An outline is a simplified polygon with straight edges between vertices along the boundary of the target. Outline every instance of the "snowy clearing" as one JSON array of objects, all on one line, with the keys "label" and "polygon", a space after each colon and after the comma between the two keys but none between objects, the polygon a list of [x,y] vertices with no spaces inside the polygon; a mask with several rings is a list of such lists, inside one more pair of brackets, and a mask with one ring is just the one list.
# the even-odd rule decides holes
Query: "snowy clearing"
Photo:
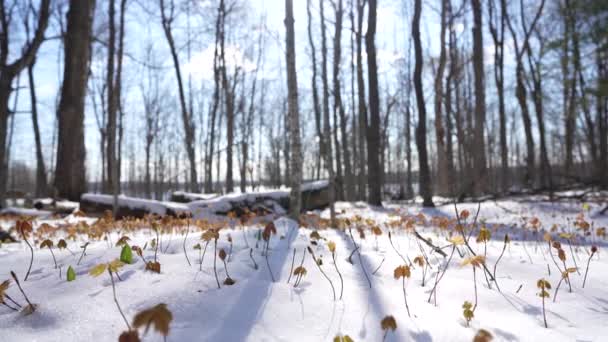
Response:
[{"label": "snowy clearing", "polygon": [[[145,263],[154,260],[153,240],[156,234],[145,221],[103,224],[89,218],[72,217],[35,221],[32,241],[36,239],[32,271],[27,281],[22,281],[29,265],[30,251],[25,243],[4,243],[0,249],[0,281],[12,279],[6,294],[24,307],[26,303],[9,272],[16,272],[24,291],[37,308],[33,314],[27,316],[0,305],[1,341],[115,341],[127,328],[113,300],[112,284],[108,271],[95,278],[88,273],[94,266],[119,258],[122,247],[114,246],[122,236],[129,236],[128,245],[144,248],[142,258],[133,251],[133,262],[124,266],[117,272],[121,280],[114,278],[117,298],[128,322],[142,310],[164,302],[173,314],[167,341],[331,341],[337,334],[348,335],[355,341],[382,341],[385,333],[379,324],[386,315],[393,315],[398,329],[386,333],[386,341],[471,341],[480,328],[493,334],[495,341],[604,341],[608,335],[608,261],[604,254],[607,217],[594,214],[601,206],[576,203],[521,202],[505,201],[482,203],[476,227],[472,230],[477,204],[460,204],[457,210],[470,212],[462,216],[465,234],[475,254],[482,255],[487,250],[485,264],[492,273],[504,246],[504,236],[508,233],[510,240],[496,268],[496,282],[488,280],[482,265],[477,268],[462,263],[472,256],[457,231],[453,204],[431,209],[422,209],[418,206],[392,205],[379,209],[360,204],[338,203],[337,209],[342,227],[348,224],[359,249],[351,256],[352,264],[347,261],[354,249],[349,229],[324,229],[327,222],[314,215],[303,217],[304,227],[297,228],[296,223],[285,218],[275,219],[276,233],[269,237],[268,268],[264,253],[263,231],[269,218],[254,218],[246,226],[217,217],[214,227],[220,228],[217,249],[226,251],[228,271],[235,284],[218,287],[214,273],[214,244],[201,239],[201,233],[212,227],[211,223],[199,222],[196,226],[185,219],[161,222],[157,256],[161,266],[160,274],[145,270]],[[332,288],[307,251],[302,265],[307,271],[296,288],[297,275],[290,276],[295,249],[295,268],[299,266],[307,246],[322,263],[321,269],[331,279],[337,299],[333,299]],[[544,327],[542,305],[537,280],[545,278],[552,286],[545,301],[548,328]],[[478,294],[474,315],[468,327],[463,314],[463,302],[475,303],[474,275]],[[563,280],[554,303],[554,296],[564,266],[577,269],[568,274],[573,292]],[[394,269],[401,265],[410,266],[411,276],[404,280],[394,278]],[[48,238],[54,242],[53,252],[61,269],[61,277],[48,247],[40,248],[40,243]],[[140,335],[144,341],[162,341],[163,337],[151,329],[145,336],[141,328]],[[559,259],[559,248],[549,247],[546,232],[561,245],[566,261]],[[218,256],[216,267],[220,284],[227,277],[224,265]],[[436,297],[429,295],[452,252],[451,262],[437,286]],[[591,259],[586,285],[581,287],[592,246],[600,247]],[[488,242],[476,242],[482,225],[492,234]],[[414,235],[414,231],[448,255],[446,259]],[[75,271],[76,280],[66,282],[66,270],[71,265]],[[335,244],[336,264],[332,260],[329,241]],[[68,249],[57,249],[59,239],[66,239]],[[81,247],[86,242],[90,242],[80,264]],[[404,301],[404,283],[410,318]],[[204,249],[205,254],[202,266],[198,262]],[[4,221],[2,227],[10,227],[15,223]],[[184,241],[190,265],[184,254]],[[343,279],[343,290],[336,266]],[[327,210],[320,217],[329,218]]]}]

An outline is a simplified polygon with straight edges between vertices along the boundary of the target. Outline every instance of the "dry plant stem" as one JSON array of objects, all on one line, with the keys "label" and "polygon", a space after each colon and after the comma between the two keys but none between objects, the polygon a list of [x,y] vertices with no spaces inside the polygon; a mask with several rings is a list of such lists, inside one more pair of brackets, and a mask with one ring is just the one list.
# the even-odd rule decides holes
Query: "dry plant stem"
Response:
[{"label": "dry plant stem", "polygon": [[368,274],[363,264],[361,254],[359,250],[359,246],[357,245],[353,236],[351,227],[349,227],[349,233],[354,246],[355,246],[355,250],[357,253],[360,265],[361,268],[368,282],[369,287],[370,289],[372,288],[372,284]]},{"label": "dry plant stem", "polygon": [[7,294],[5,294],[5,298],[7,298],[9,300],[19,308],[23,307],[20,305],[22,304],[20,304],[14,300]]},{"label": "dry plant stem", "polygon": [[266,248],[265,257],[266,261],[269,272],[273,283],[275,282],[275,279],[270,265],[269,258],[268,253],[269,255],[269,239],[266,243],[265,250]]},{"label": "dry plant stem", "polygon": [[25,242],[30,250],[30,262],[25,276],[24,281],[27,281],[28,278],[33,264],[34,252],[32,245],[30,244],[22,230],[20,230],[20,231],[22,238]]},{"label": "dry plant stem", "polygon": [[409,317],[411,318],[411,316],[407,300],[406,291],[405,278],[407,277],[402,277],[402,284],[404,299],[407,312]]},{"label": "dry plant stem", "polygon": [[24,298],[31,308],[35,311],[35,308],[33,304],[32,304],[22,288],[18,279],[16,275],[13,271],[11,271],[11,275],[16,283],[18,287]]},{"label": "dry plant stem", "polygon": [[202,272],[202,266],[204,259],[206,251],[207,248],[210,242],[210,241],[211,240],[207,241],[203,250],[201,260],[200,269]]},{"label": "dry plant stem", "polygon": [[394,250],[399,256],[403,261],[405,264],[410,265],[411,265],[411,262],[408,263],[401,253],[400,253],[394,245],[392,239],[392,235],[390,231],[388,233],[388,237],[390,244]]},{"label": "dry plant stem", "polygon": [[229,276],[229,272],[228,272],[226,260],[223,260],[224,265],[226,273],[227,278],[232,278]]},{"label": "dry plant stem", "polygon": [[57,264],[55,256],[53,250],[52,252],[52,248],[50,246],[48,247],[52,255],[54,262],[55,267],[53,268],[57,269]]},{"label": "dry plant stem", "polygon": [[5,306],[14,311],[18,311],[18,309],[13,307],[9,305],[3,301],[0,303]]},{"label": "dry plant stem", "polygon": [[294,247],[293,253],[291,266],[289,276],[287,282],[289,285],[291,279],[295,262],[296,249]]},{"label": "dry plant stem", "polygon": [[[339,276],[340,280],[340,295],[339,300],[342,300],[343,294],[343,278],[337,266],[336,255],[335,251],[333,254],[332,252],[332,256],[335,268]],[[382,264],[381,262],[380,267]],[[384,259],[383,260],[384,262]]]},{"label": "dry plant stem", "polygon": [[218,289],[220,289],[221,288],[219,280],[217,273],[216,263],[217,257],[217,239],[214,239],[214,263],[213,267],[216,281],[217,283]]},{"label": "dry plant stem", "polygon": [[560,287],[562,282],[563,282],[564,278],[562,277],[561,276],[560,280],[557,285],[555,291],[554,295],[553,302],[556,302],[556,298]]},{"label": "dry plant stem", "polygon": [[493,269],[493,274],[494,281],[499,292],[501,292],[496,276],[496,274],[497,266],[504,254],[506,250],[508,244],[506,238],[501,253],[496,261],[496,262]]},{"label": "dry plant stem", "polygon": [[323,270],[312,250],[309,246],[308,249],[308,250],[312,257],[314,262],[315,263],[322,274],[327,280],[329,282],[332,289],[333,297],[334,302],[336,299],[335,289],[333,284],[331,280]]},{"label": "dry plant stem", "polygon": [[77,267],[79,265],[84,256],[86,252],[86,247],[87,249],[88,244],[85,244],[83,250],[79,259],[77,263]]},{"label": "dry plant stem", "polygon": [[590,264],[590,262],[592,258],[595,253],[594,251],[589,257],[588,260],[584,277],[584,282],[583,280],[582,288],[584,288],[586,283],[587,276]]},{"label": "dry plant stem", "polygon": [[574,264],[574,265],[576,269],[577,274],[580,275],[580,274],[576,259],[576,256],[573,250],[570,239],[567,239],[567,240]]},{"label": "dry plant stem", "polygon": [[[456,245],[453,245],[452,250],[447,261],[443,270],[441,273],[441,276],[437,277],[436,278],[434,286],[429,295],[427,302],[430,303],[433,295],[436,292],[439,281],[440,282],[448,268],[453,256],[456,249]],[[438,273],[436,274],[439,274],[439,270],[438,268]]]},{"label": "dry plant stem", "polygon": [[570,280],[569,275],[567,271],[567,267],[565,263],[565,261],[563,261],[564,271],[565,272],[568,274],[568,278],[567,276],[566,281],[569,287],[569,292],[572,293],[572,289]]},{"label": "dry plant stem", "polygon": [[[303,276],[304,275],[300,274],[297,277],[295,282],[294,283],[294,287],[297,287],[300,283]],[[306,254],[306,250],[304,247],[303,252],[303,254],[302,259],[300,265],[300,267],[302,267],[304,263]]]},{"label": "dry plant stem", "polygon": [[472,311],[474,312],[478,304],[478,297],[476,279],[476,267],[473,267],[473,275],[474,285],[475,303]]},{"label": "dry plant stem", "polygon": [[548,328],[547,319],[546,320],[545,303],[545,297],[542,297],[542,302],[543,316],[545,328]]},{"label": "dry plant stem", "polygon": [[159,246],[160,236],[158,230],[159,229],[154,229],[155,232],[157,237],[156,239],[155,248],[154,258],[154,262],[157,262],[157,255]]},{"label": "dry plant stem", "polygon": [[250,248],[250,252],[249,254],[252,261],[254,265],[254,269],[257,270],[258,268],[258,266],[253,256],[253,248]]},{"label": "dry plant stem", "polygon": [[375,275],[379,270],[383,264],[385,260],[385,258],[383,258],[381,262],[378,266],[372,273],[372,275]]},{"label": "dry plant stem", "polygon": [[[477,255],[470,245],[467,238],[464,233],[464,228],[461,232],[465,245],[470,252],[473,256],[477,256]],[[454,201],[454,207],[458,224],[462,227],[464,227],[461,223],[455,199]],[[489,281],[495,281],[494,276],[493,278],[492,274],[484,263],[482,263],[484,270],[490,277]],[[473,223],[473,226],[477,225],[476,224],[480,208],[481,203],[479,203],[478,208],[478,210]],[[490,285],[488,282],[488,287],[490,287]]]},{"label": "dry plant stem", "polygon": [[122,317],[124,321],[127,326],[129,331],[131,330],[131,326],[129,325],[128,321],[125,316],[120,306],[116,296],[116,292],[114,280],[112,271],[109,269],[108,268],[109,275],[110,275],[113,293],[114,301],[118,309],[118,310]]},{"label": "dry plant stem", "polygon": [[189,266],[191,266],[191,263],[188,256],[186,248],[186,242],[189,232],[189,221],[188,219],[188,224],[185,236],[183,242],[183,251],[186,259]]},{"label": "dry plant stem", "polygon": [[251,248],[248,241],[247,236],[247,234],[246,229],[244,225],[241,225],[243,234],[244,240],[246,244],[247,248]]}]

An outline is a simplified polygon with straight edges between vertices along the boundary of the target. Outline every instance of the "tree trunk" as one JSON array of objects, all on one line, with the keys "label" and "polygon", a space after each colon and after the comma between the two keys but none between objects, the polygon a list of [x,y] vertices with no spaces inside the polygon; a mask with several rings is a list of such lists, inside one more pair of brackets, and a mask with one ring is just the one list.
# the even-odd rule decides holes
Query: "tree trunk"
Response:
[{"label": "tree trunk", "polygon": [[28,66],[28,80],[29,82],[32,122],[34,133],[36,152],[36,188],[35,193],[37,197],[43,197],[48,195],[48,189],[46,171],[42,150],[40,132],[38,121],[37,98],[35,88],[35,83],[33,70],[35,64],[35,60],[34,58]]},{"label": "tree trunk", "polygon": [[368,202],[373,205],[382,206],[381,172],[379,159],[380,149],[380,111],[377,68],[375,40],[377,12],[377,0],[369,0],[368,17],[368,25],[367,32],[365,37],[368,69],[369,104],[370,112],[370,124],[367,130],[368,174],[369,197]]},{"label": "tree trunk", "polygon": [[85,167],[86,153],[84,135],[84,116],[86,89],[89,72],[89,59],[91,51],[91,37],[95,0],[71,0],[67,18],[67,33],[65,37],[65,55],[63,84],[61,88],[61,97],[58,110],[58,139],[57,158],[55,174],[55,186],[60,197],[79,202],[81,194],[86,191]]},{"label": "tree trunk", "polygon": [[164,3],[166,0],[160,0],[161,17],[163,29],[166,38],[169,45],[177,80],[178,90],[185,136],[184,139],[185,147],[190,166],[189,190],[193,192],[197,192],[197,180],[195,144],[195,127],[192,117],[192,113],[188,113],[180,66],[172,31],[172,25],[174,18],[174,11],[175,7],[172,0],[171,0],[169,17],[167,15]]},{"label": "tree trunk", "polygon": [[293,0],[286,0],[286,14],[285,18],[286,34],[286,55],[287,75],[288,97],[288,111],[290,131],[291,161],[291,173],[290,212],[290,217],[297,221],[299,218],[301,207],[301,198],[300,189],[302,178],[302,157],[300,137],[300,130],[298,100],[297,78],[296,69],[295,38],[294,28],[293,5]]},{"label": "tree trunk", "polygon": [[437,71],[435,77],[434,87],[435,89],[435,129],[437,149],[437,181],[436,189],[439,194],[446,195],[449,191],[449,183],[448,178],[449,172],[447,162],[447,158],[445,130],[443,123],[442,103],[443,99],[443,78],[446,62],[446,56],[445,41],[447,0],[441,0],[441,10],[440,15],[441,19],[440,28],[440,52]]},{"label": "tree trunk", "polygon": [[322,136],[323,136],[321,118],[321,109],[319,101],[319,96],[317,86],[317,67],[316,50],[313,37],[312,28],[311,0],[307,0],[307,30],[312,62],[312,67],[311,85],[313,101],[313,107],[316,133],[319,147],[319,158],[317,158],[316,166],[318,178],[320,174],[321,164],[321,159],[325,154]]},{"label": "tree trunk", "polygon": [[319,0],[321,27],[322,49],[322,73],[323,95],[323,136],[321,139],[325,154],[325,164],[328,172],[329,190],[328,188],[330,207],[330,217],[332,224],[335,222],[335,209],[334,205],[336,193],[332,155],[331,136],[329,117],[329,91],[327,69],[327,53],[326,30],[324,11],[324,0]]},{"label": "tree trunk", "polygon": [[485,96],[483,41],[482,9],[481,0],[471,0],[472,2],[474,20],[473,33],[473,59],[475,92],[475,119],[473,151],[474,155],[473,165],[474,167],[474,194],[479,195],[484,194],[488,189],[488,181],[486,159],[484,131],[485,127],[485,113],[486,109]]},{"label": "tree trunk", "polygon": [[365,200],[367,199],[366,168],[367,163],[366,134],[368,127],[367,112],[365,87],[363,71],[362,48],[362,32],[364,16],[364,10],[366,1],[362,0],[357,0],[357,20],[356,43],[356,57],[358,101],[359,135],[359,163],[360,167],[358,180],[360,192],[359,195],[359,200]]},{"label": "tree trunk", "polygon": [[426,143],[426,112],[422,81],[422,76],[423,60],[420,34],[421,0],[415,0],[414,7],[414,13],[412,25],[412,34],[414,42],[415,56],[415,65],[413,79],[418,109],[418,124],[416,128],[416,141],[418,153],[419,165],[419,190],[420,194],[423,199],[423,206],[430,207],[434,206],[432,199],[432,190]]}]

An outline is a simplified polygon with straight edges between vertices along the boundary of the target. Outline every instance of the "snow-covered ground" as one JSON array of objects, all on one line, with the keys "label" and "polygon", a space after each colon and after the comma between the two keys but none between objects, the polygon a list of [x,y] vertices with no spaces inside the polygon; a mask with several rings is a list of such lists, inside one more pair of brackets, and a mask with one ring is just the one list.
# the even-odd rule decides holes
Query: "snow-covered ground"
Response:
[{"label": "snow-covered ground", "polygon": [[[232,240],[232,252],[229,257],[228,271],[235,284],[218,289],[213,270],[213,242],[209,246],[199,272],[199,251],[192,246],[206,243],[201,239],[201,229],[190,226],[185,246],[192,265],[188,265],[183,249],[185,227],[178,227],[162,236],[157,259],[162,265],[160,274],[144,271],[144,261],[134,254],[133,263],[119,270],[121,281],[116,280],[116,297],[129,321],[140,311],[160,303],[166,303],[173,316],[167,341],[330,341],[338,334],[348,335],[355,341],[382,341],[384,334],[380,322],[387,314],[395,317],[398,329],[387,334],[386,341],[470,341],[480,328],[489,331],[497,341],[606,341],[608,337],[608,260],[604,253],[606,239],[596,234],[608,225],[608,217],[597,214],[600,205],[573,203],[503,201],[482,203],[478,219],[493,234],[487,245],[486,265],[492,272],[504,245],[504,235],[508,233],[511,241],[496,268],[497,284],[486,280],[482,268],[475,271],[478,296],[474,317],[468,327],[463,316],[463,302],[475,302],[474,272],[470,265],[461,265],[470,254],[465,245],[459,245],[437,287],[436,300],[427,301],[439,270],[444,271],[447,260],[415,237],[413,229],[449,255],[454,247],[447,237],[456,235],[453,204],[424,210],[416,205],[388,205],[384,208],[371,208],[363,204],[338,203],[339,218],[349,218],[355,242],[361,248],[352,257],[352,264],[346,260],[354,249],[348,230],[317,228],[317,217],[309,217],[307,229],[285,218],[276,219],[277,234],[270,238],[268,262],[275,279],[273,283],[263,252],[263,241],[256,242],[263,225],[226,224],[221,230],[217,249],[230,250],[229,235]],[[112,246],[123,235],[130,236],[129,245],[147,246],[143,253],[147,262],[155,257],[150,242],[156,235],[152,230],[137,228],[114,230],[109,241],[92,241],[81,263],[77,266],[82,244],[89,241],[86,234],[78,234],[75,241],[68,240],[68,250],[52,249],[62,270],[61,278],[48,248],[38,248],[42,238],[50,238],[56,243],[80,220],[93,224],[94,220],[69,216],[65,219],[41,220],[35,226],[45,223],[62,228],[52,235],[38,236],[32,272],[28,280],[20,282],[32,302],[38,304],[37,311],[27,317],[0,305],[0,341],[116,341],[126,326],[113,300],[112,285],[108,273],[94,278],[87,273],[96,265],[119,258],[121,248]],[[22,281],[29,263],[29,251],[23,242],[0,246],[0,282],[10,278],[11,269]],[[394,279],[394,269],[405,263],[389,242],[389,230],[396,249],[407,261],[423,254],[430,262],[423,288],[422,283],[423,266],[413,265],[410,278],[405,281],[410,318],[406,310],[401,279]],[[578,266],[578,272],[570,274],[572,291],[562,282],[555,303],[553,297],[561,276],[555,264],[563,268],[556,249],[552,248],[552,258],[544,238],[547,231],[562,244],[568,268]],[[289,278],[295,249],[295,267],[299,266],[307,246],[323,261],[321,268],[332,281],[338,299],[334,300],[330,284],[307,252],[303,264],[307,271],[298,287],[294,287],[295,276]],[[542,305],[536,281],[542,277],[551,283],[550,297],[545,300],[548,329],[544,327]],[[466,224],[472,224],[478,204],[460,204],[457,209],[470,211]],[[476,243],[477,229],[470,238],[470,246],[479,256],[484,254],[484,242]],[[12,281],[6,293],[24,306],[25,301]],[[592,244],[600,248],[592,258],[585,288],[582,283]],[[68,265],[76,269],[76,280],[68,283],[65,278]],[[590,224],[587,237],[575,224],[577,218]],[[226,269],[218,257],[217,267],[220,283],[226,278]],[[162,337],[150,329],[143,341],[163,341]],[[328,247],[329,240],[336,245],[336,266]],[[560,233],[574,233],[572,248]],[[317,231],[322,239],[311,245],[312,231]],[[372,226],[380,228],[382,235],[372,234]],[[250,254],[250,247],[258,267],[254,269]],[[343,277],[343,292],[336,267]],[[3,227],[11,227],[11,222],[1,222]],[[362,240],[357,227],[366,234]],[[327,209],[320,216],[328,217]],[[365,274],[370,276],[371,289]]]}]

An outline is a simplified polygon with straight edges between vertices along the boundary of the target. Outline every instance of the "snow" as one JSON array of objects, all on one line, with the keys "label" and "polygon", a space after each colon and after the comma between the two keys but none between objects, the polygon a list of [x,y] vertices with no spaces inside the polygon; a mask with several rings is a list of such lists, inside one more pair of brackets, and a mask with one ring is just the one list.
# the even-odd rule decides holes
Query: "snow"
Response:
[{"label": "snow", "polygon": [[[463,259],[456,252],[438,288],[437,305],[426,303],[437,270],[446,260],[421,243],[433,267],[426,276],[427,286],[421,287],[422,269],[416,266],[406,283],[408,304],[413,317],[407,317],[401,281],[393,278],[393,269],[404,263],[389,244],[387,223],[395,219],[396,211],[411,218],[422,212],[427,220],[416,225],[416,231],[449,253],[451,249],[445,231],[436,227],[431,218],[454,217],[454,205],[450,204],[424,210],[417,204],[387,204],[384,208],[370,207],[362,203],[337,203],[336,208],[345,217],[360,216],[375,220],[384,233],[376,239],[367,227],[364,241],[353,228],[356,243],[360,245],[362,263],[370,274],[381,264],[369,287],[355,252],[353,266],[345,260],[354,248],[348,232],[334,229],[318,229],[323,239],[316,247],[310,244],[310,228],[296,228],[295,222],[282,217],[276,220],[277,234],[271,238],[269,260],[276,282],[272,282],[262,251],[262,243],[255,247],[257,234],[264,226],[227,226],[221,229],[218,247],[229,251],[228,233],[233,239],[233,250],[227,269],[237,284],[217,289],[213,271],[213,244],[209,245],[200,273],[197,252],[191,246],[201,242],[192,228],[185,243],[192,266],[188,266],[182,250],[183,235],[179,232],[164,235],[158,257],[162,267],[161,275],[146,272],[140,258],[120,271],[121,281],[116,282],[117,298],[129,321],[139,311],[162,302],[174,313],[168,341],[331,341],[336,334],[347,334],[356,341],[381,341],[384,335],[379,322],[387,315],[394,315],[398,330],[388,333],[386,341],[471,341],[477,330],[483,328],[493,334],[496,341],[604,341],[608,335],[608,259],[605,255],[606,242],[596,236],[579,236],[573,249],[581,274],[571,274],[572,292],[562,283],[555,304],[552,298],[560,276],[550,256],[542,235],[553,226],[575,232],[572,223],[581,212],[595,229],[608,226],[608,216],[589,217],[603,205],[590,204],[588,209],[576,202],[522,202],[514,199],[482,203],[479,218],[492,232],[492,239],[487,246],[487,266],[493,267],[503,247],[503,233],[508,233],[512,240],[498,266],[496,275],[502,292],[488,288],[482,271],[477,271],[478,306],[469,328],[461,315],[464,300],[474,301],[473,272],[470,266],[460,266]],[[126,328],[113,301],[111,281],[106,273],[95,279],[86,273],[97,263],[111,261],[119,256],[121,249],[105,241],[92,242],[82,263],[77,266],[80,247],[88,237],[80,234],[77,241],[68,241],[68,246],[76,255],[64,250],[53,250],[64,273],[60,279],[48,249],[36,249],[32,274],[22,285],[33,302],[39,304],[38,310],[30,316],[23,316],[0,305],[1,341],[114,341]],[[331,279],[339,297],[340,282],[326,244],[330,240],[336,243],[337,265],[344,279],[343,300],[333,300],[331,287],[308,254],[305,259],[307,274],[297,288],[287,283],[294,249],[298,266],[304,249],[309,246],[323,261],[323,269]],[[23,242],[0,246],[0,281],[8,279],[13,269],[22,280],[29,261],[29,251]],[[401,228],[391,229],[394,246],[406,257],[412,259],[421,253],[415,236]],[[541,298],[537,296],[536,280],[546,278],[553,286],[546,301],[548,329],[543,326]],[[143,245],[155,236],[148,228],[128,233],[132,244]],[[581,284],[591,244],[599,245],[600,251],[592,258],[585,288]],[[458,204],[458,210],[470,210],[470,223],[477,210],[477,203]],[[77,277],[74,282],[65,282],[67,265],[75,267]],[[13,299],[24,302],[16,286],[12,283],[7,292]],[[247,245],[252,246],[259,269],[253,269]],[[534,216],[542,223],[535,235],[529,227]],[[475,234],[470,245],[478,253],[483,254],[484,244],[475,242]],[[573,266],[572,253],[563,239],[568,267]],[[75,217],[43,221],[63,226]],[[143,341],[163,341],[152,329]],[[227,274],[218,258],[218,275],[221,282]],[[150,261],[155,252],[148,247],[143,254]],[[207,205],[219,207],[223,200],[209,200]],[[114,243],[120,236],[116,231],[109,239]],[[59,232],[52,240],[57,241],[65,233]],[[326,209],[320,216],[329,217]],[[95,219],[82,218],[91,224]]]},{"label": "snow", "polygon": [[[149,212],[154,214],[163,215],[167,214],[167,209],[171,209],[177,213],[188,212],[189,210],[188,206],[181,203],[161,201],[129,197],[122,195],[118,195],[118,202],[119,206],[125,206],[131,208],[137,208],[144,209]],[[114,201],[114,197],[112,195],[94,194],[82,194],[82,200],[109,205],[113,205]]]}]

